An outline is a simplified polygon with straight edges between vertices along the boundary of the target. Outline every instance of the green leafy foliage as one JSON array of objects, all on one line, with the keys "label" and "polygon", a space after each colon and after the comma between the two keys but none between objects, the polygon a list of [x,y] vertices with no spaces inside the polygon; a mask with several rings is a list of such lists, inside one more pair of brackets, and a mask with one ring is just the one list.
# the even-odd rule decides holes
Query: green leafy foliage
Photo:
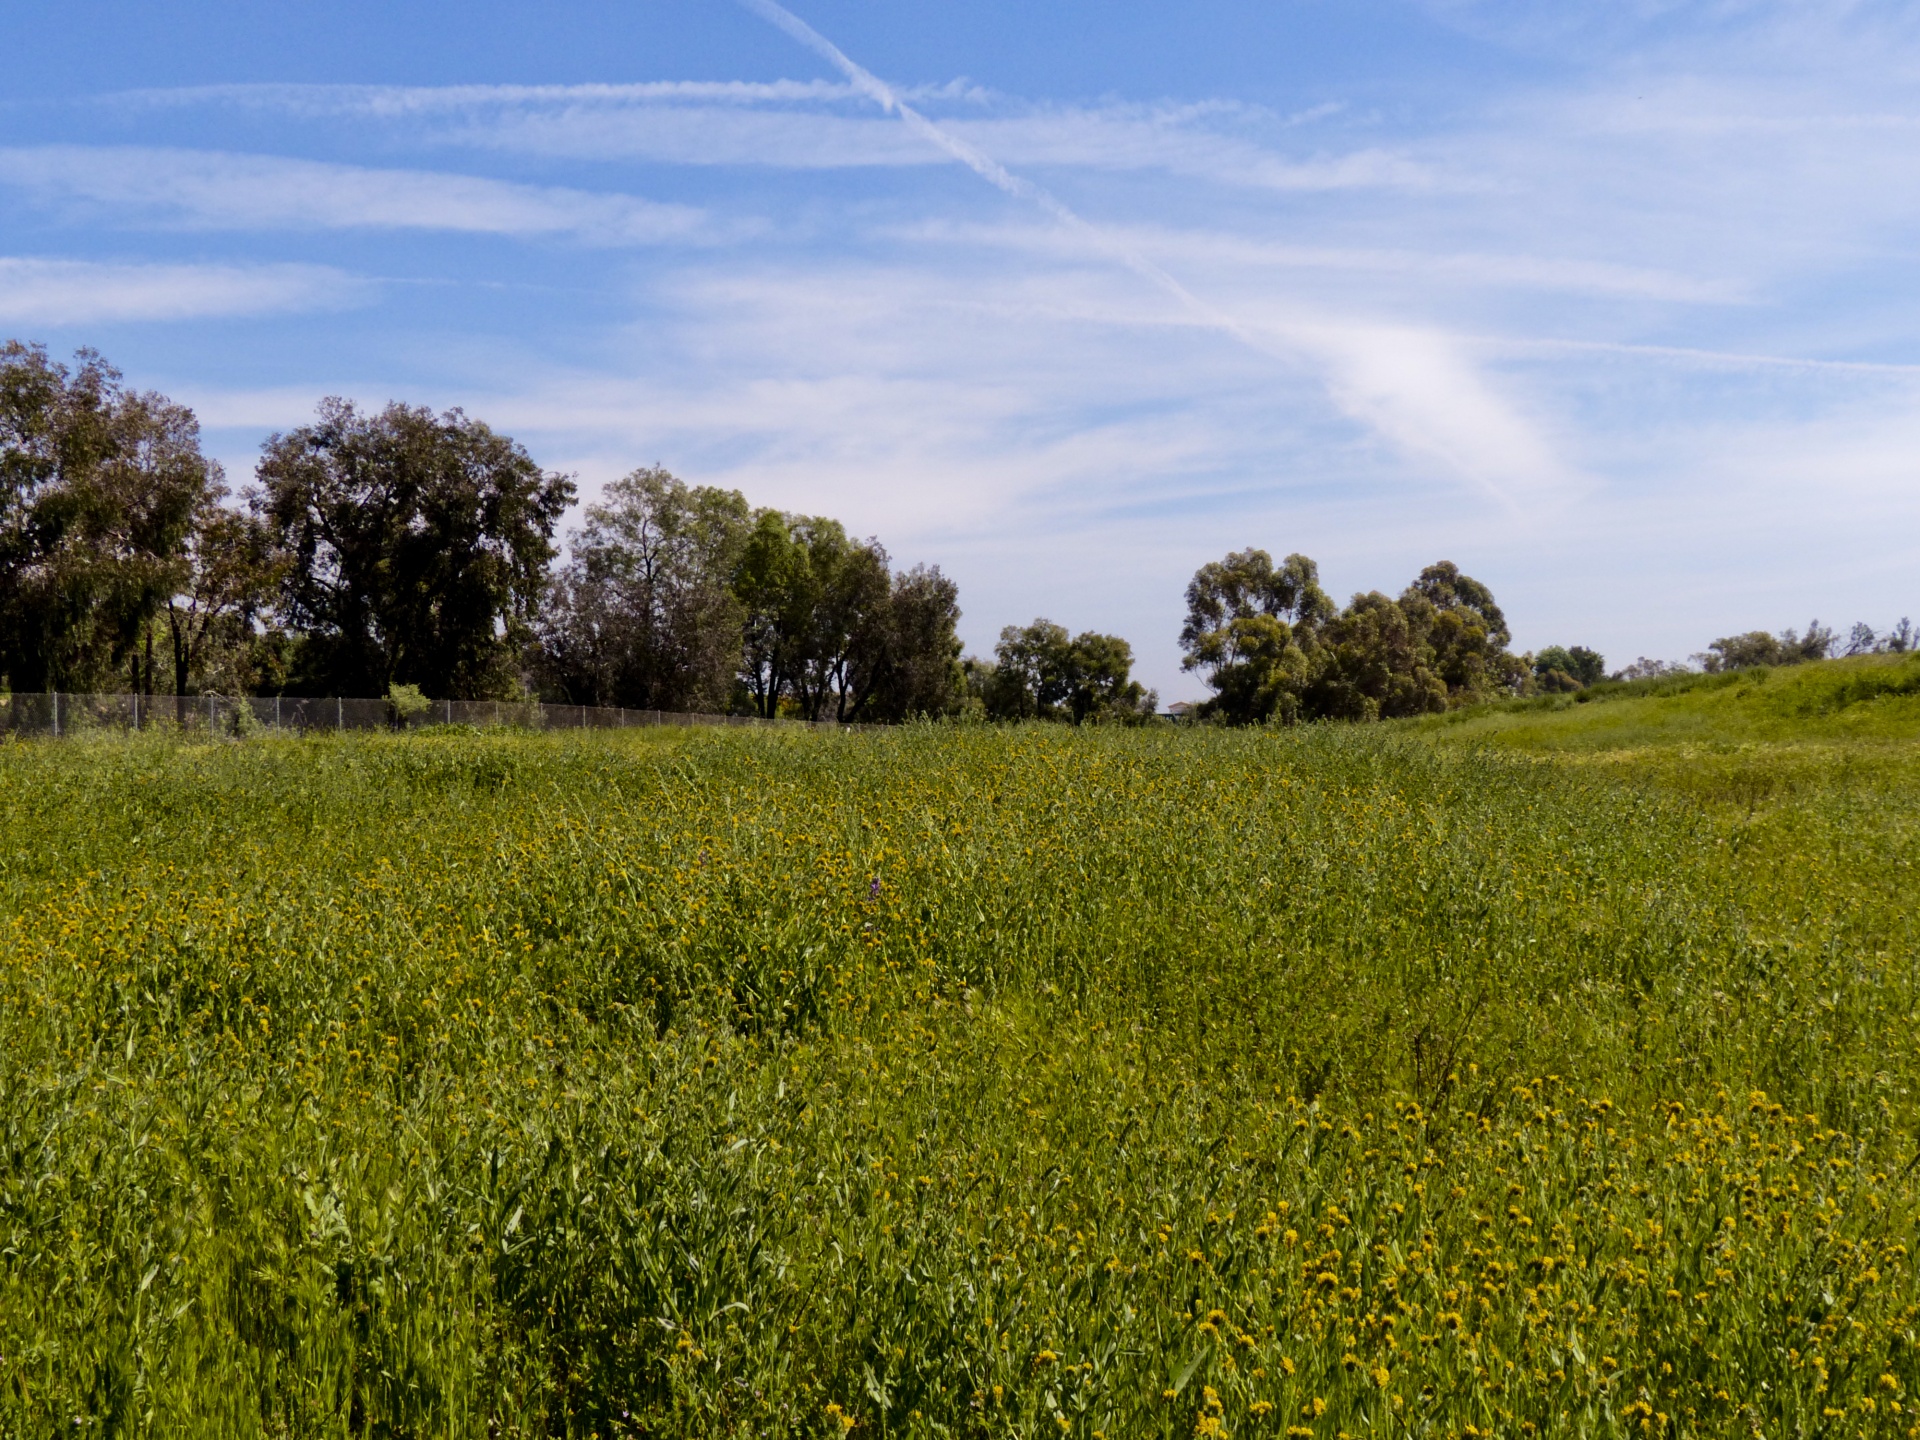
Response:
[{"label": "green leafy foliage", "polygon": [[1507,651],[1511,632],[1489,589],[1446,560],[1427,567],[1397,600],[1376,591],[1357,595],[1338,613],[1319,586],[1314,561],[1295,553],[1276,569],[1266,551],[1247,550],[1201,567],[1187,589],[1188,614],[1181,635],[1185,669],[1203,672],[1216,694],[1200,708],[1203,715],[1233,724],[1290,723],[1303,719],[1380,720],[1430,713],[1521,691],[1528,686],[1527,664]]},{"label": "green leafy foliage", "polygon": [[1539,689],[1552,693],[1565,693],[1598,683],[1607,677],[1604,657],[1597,652],[1582,646],[1566,647],[1556,645],[1545,647],[1531,657],[1530,669],[1534,683]]},{"label": "green leafy foliage", "polygon": [[[209,487],[196,511],[184,545],[183,577],[165,602],[165,659],[171,661],[171,688],[177,697],[205,691],[233,694],[277,693],[286,684],[291,642],[274,615],[273,598],[286,577],[287,556],[275,548],[271,532],[257,514],[228,507],[224,487]],[[161,679],[149,654],[145,677],[152,685]]]},{"label": "green leafy foliage", "polygon": [[1741,635],[1717,639],[1694,660],[1708,673],[1765,666],[1770,667],[1798,664],[1827,657],[1834,648],[1835,634],[1817,621],[1810,622],[1804,637],[1789,628],[1776,636],[1756,630]]},{"label": "green leafy foliage", "polygon": [[732,597],[737,616],[731,632],[737,708],[769,718],[788,713],[813,721],[886,722],[951,713],[962,703],[963,683],[959,660],[957,587],[934,566],[894,573],[878,540],[854,541],[838,521],[760,509],[742,524],[728,570],[711,572],[714,583]]},{"label": "green leafy foliage", "polygon": [[390,718],[397,728],[402,728],[430,714],[434,703],[416,686],[396,683],[390,686],[386,696]]},{"label": "green leafy foliage", "polygon": [[437,417],[428,410],[393,403],[377,415],[364,415],[346,400],[323,400],[315,424],[272,436],[263,447],[256,504],[286,562],[281,606],[300,643],[292,685],[308,694],[382,695],[393,682],[417,685],[441,698],[499,698],[517,693],[517,669],[554,555],[553,531],[576,491],[569,478],[542,472],[522,446],[455,409]]},{"label": "green leafy foliage", "polygon": [[1179,639],[1186,656],[1182,668],[1203,672],[1216,693],[1208,711],[1231,723],[1290,722],[1300,717],[1300,695],[1307,682],[1321,630],[1333,620],[1335,607],[1319,586],[1317,566],[1304,555],[1292,554],[1276,569],[1268,553],[1254,548],[1202,566],[1186,589],[1188,614]]},{"label": "green leafy foliage", "polygon": [[1008,626],[1001,632],[993,665],[978,668],[977,681],[986,716],[993,719],[1138,723],[1153,717],[1158,696],[1131,678],[1132,648],[1120,637],[1090,631],[1071,637],[1065,628],[1042,617],[1023,627]]},{"label": "green leafy foliage", "polygon": [[608,485],[599,503],[587,507],[585,525],[572,536],[569,562],[556,577],[539,615],[541,677],[551,697],[578,704],[723,714],[731,705],[740,660],[744,607],[731,582],[742,561],[753,519],[743,495],[716,487],[689,486],[656,466],[634,472]]},{"label": "green leafy foliage", "polygon": [[119,373],[93,352],[82,351],[73,370],[52,361],[42,346],[0,344],[0,672],[15,691],[138,688],[143,638],[188,572],[188,544],[196,515],[219,485],[219,470],[200,453],[198,424],[190,412],[158,395],[127,390]]}]

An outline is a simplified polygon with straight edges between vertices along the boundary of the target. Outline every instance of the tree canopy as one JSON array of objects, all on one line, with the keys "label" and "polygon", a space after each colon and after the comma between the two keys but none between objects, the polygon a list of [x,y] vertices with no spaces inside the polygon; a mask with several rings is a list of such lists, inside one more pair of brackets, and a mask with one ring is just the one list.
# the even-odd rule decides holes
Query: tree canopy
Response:
[{"label": "tree canopy", "polygon": [[1201,567],[1187,588],[1187,619],[1181,633],[1185,668],[1205,675],[1215,694],[1201,709],[1203,716],[1237,724],[1308,719],[1375,719],[1424,713],[1513,692],[1526,684],[1526,665],[1506,650],[1511,635],[1489,589],[1446,560],[1427,567],[1396,600],[1378,592],[1359,594],[1338,612],[1320,587],[1315,562],[1297,553],[1275,567],[1268,552],[1250,548]]},{"label": "tree canopy", "polygon": [[979,696],[988,718],[1007,720],[1061,720],[1076,724],[1111,721],[1133,723],[1153,716],[1158,696],[1131,678],[1132,650],[1121,637],[1089,631],[1070,637],[1066,628],[1042,617],[1026,626],[1003,628],[997,646],[995,663],[975,669]]},{"label": "tree canopy", "polygon": [[1777,636],[1758,630],[1714,640],[1705,652],[1693,657],[1707,673],[1756,667],[1791,665],[1824,658],[1833,650],[1835,634],[1816,620],[1809,623],[1804,637],[1789,627]]},{"label": "tree canopy", "polygon": [[539,622],[544,674],[557,696],[576,703],[648,709],[720,712],[730,707],[739,663],[745,610],[733,587],[752,521],[746,501],[737,491],[685,484],[659,467],[638,470],[608,485],[599,503],[586,508],[584,526],[572,537],[569,562],[556,577]]},{"label": "tree canopy", "polygon": [[752,509],[739,491],[688,485],[656,466],[613,483],[571,540],[571,558],[556,578],[540,625],[545,679],[560,695],[575,702],[673,710],[744,710],[760,715],[859,722],[948,713],[961,699],[957,590],[935,567],[892,573],[887,553],[877,540],[856,540],[831,518]]},{"label": "tree canopy", "polygon": [[1530,669],[1535,685],[1542,690],[1563,692],[1581,689],[1606,678],[1605,658],[1594,650],[1580,646],[1566,647],[1552,644],[1531,656]]},{"label": "tree canopy", "polygon": [[1335,606],[1320,587],[1315,562],[1301,554],[1290,554],[1277,568],[1265,550],[1248,549],[1202,566],[1186,589],[1187,616],[1180,635],[1185,669],[1202,673],[1216,692],[1208,712],[1231,723],[1253,723],[1273,719],[1291,721],[1299,717],[1301,694],[1309,676],[1310,654],[1318,649],[1321,632],[1335,616]]},{"label": "tree canopy", "polygon": [[309,693],[384,695],[393,684],[411,684],[434,696],[462,699],[494,698],[517,689],[517,671],[555,554],[553,530],[576,493],[570,478],[543,472],[520,445],[456,409],[441,415],[395,402],[376,415],[363,414],[348,400],[323,400],[315,423],[268,439],[263,448],[255,504],[288,562],[280,600],[287,623],[303,637],[292,685]]},{"label": "tree canopy", "polygon": [[137,684],[143,636],[189,571],[187,552],[196,514],[219,481],[218,467],[200,453],[198,424],[190,411],[155,394],[129,391],[118,373],[95,353],[81,350],[72,369],[52,361],[42,347],[10,342],[0,347],[0,670],[14,690],[113,688],[123,674]]}]

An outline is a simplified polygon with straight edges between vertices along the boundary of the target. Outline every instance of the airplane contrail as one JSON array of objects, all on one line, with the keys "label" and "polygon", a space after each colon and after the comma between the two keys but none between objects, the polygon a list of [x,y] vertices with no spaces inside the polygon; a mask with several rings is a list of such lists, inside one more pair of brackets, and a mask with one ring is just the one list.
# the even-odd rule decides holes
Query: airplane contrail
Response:
[{"label": "airplane contrail", "polygon": [[[1327,383],[1332,400],[1350,415],[1411,450],[1433,456],[1481,486],[1510,511],[1517,503],[1507,487],[1460,449],[1461,386],[1445,393],[1443,408],[1427,402],[1432,399],[1421,386],[1407,387],[1402,376],[1350,353],[1354,347],[1330,341],[1324,327],[1297,325],[1276,335],[1249,326],[1200,298],[1175,276],[1118,237],[1083,217],[1042,187],[1019,176],[908,104],[894,88],[862,66],[776,0],[738,0],[739,4],[826,60],[865,96],[923,138],[1008,195],[1030,203],[1175,300],[1196,319],[1265,358],[1292,366],[1316,361],[1333,373]],[[1472,382],[1463,391],[1470,406],[1522,440],[1524,481],[1559,468],[1518,422],[1509,423],[1504,406]],[[1503,460],[1494,469],[1515,468]]]},{"label": "airplane contrail", "polygon": [[891,86],[847,56],[842,50],[775,0],[737,0],[742,6],[770,23],[838,69],[859,92],[902,121],[907,127],[1007,194],[1033,204],[1172,297],[1205,322],[1269,358],[1294,359],[1193,293],[1177,278],[1150,259],[1079,214],[1043,188],[1015,174],[976,147],[952,133],[911,106]]}]

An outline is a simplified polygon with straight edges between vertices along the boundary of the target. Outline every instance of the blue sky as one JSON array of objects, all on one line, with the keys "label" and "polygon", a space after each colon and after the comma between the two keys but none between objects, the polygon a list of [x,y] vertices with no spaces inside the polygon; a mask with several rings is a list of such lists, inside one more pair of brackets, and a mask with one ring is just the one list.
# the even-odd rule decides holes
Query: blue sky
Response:
[{"label": "blue sky", "polygon": [[1035,615],[1124,634],[1165,699],[1204,693],[1177,665],[1182,586],[1200,562],[1248,545],[1314,555],[1331,592],[1401,588],[1425,562],[1449,557],[1494,587],[1522,645],[1591,643],[1612,660],[1683,656],[1729,630],[1920,615],[1920,10],[1879,4],[1290,0],[972,5],[801,0],[792,11],[861,68],[854,74],[732,0],[433,7],[389,4],[69,3],[0,13],[0,335],[102,349],[132,380],[194,405],[233,482],[244,483],[263,435],[301,423],[322,394],[466,407],[594,490],[640,463],[743,490],[752,501],[830,515],[958,578],[970,648]]}]

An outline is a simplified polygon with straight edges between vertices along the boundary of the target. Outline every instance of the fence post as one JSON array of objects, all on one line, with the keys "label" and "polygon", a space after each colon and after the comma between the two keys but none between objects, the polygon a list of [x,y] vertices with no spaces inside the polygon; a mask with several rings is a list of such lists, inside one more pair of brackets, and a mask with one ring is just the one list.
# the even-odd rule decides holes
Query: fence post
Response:
[{"label": "fence post", "polygon": [[336,697],[336,731],[337,733],[343,729],[343,697]]},{"label": "fence post", "polygon": [[138,734],[140,728],[140,694],[136,691],[133,696],[133,731]]},{"label": "fence post", "polygon": [[53,734],[56,739],[60,737],[59,692],[55,691],[52,695]]},{"label": "fence post", "polygon": [[450,725],[451,721],[451,700],[448,698],[443,701],[444,711],[444,718],[443,723]]},{"label": "fence post", "polygon": [[274,725],[277,732],[283,728],[282,723],[281,696],[275,695],[275,718]]}]

